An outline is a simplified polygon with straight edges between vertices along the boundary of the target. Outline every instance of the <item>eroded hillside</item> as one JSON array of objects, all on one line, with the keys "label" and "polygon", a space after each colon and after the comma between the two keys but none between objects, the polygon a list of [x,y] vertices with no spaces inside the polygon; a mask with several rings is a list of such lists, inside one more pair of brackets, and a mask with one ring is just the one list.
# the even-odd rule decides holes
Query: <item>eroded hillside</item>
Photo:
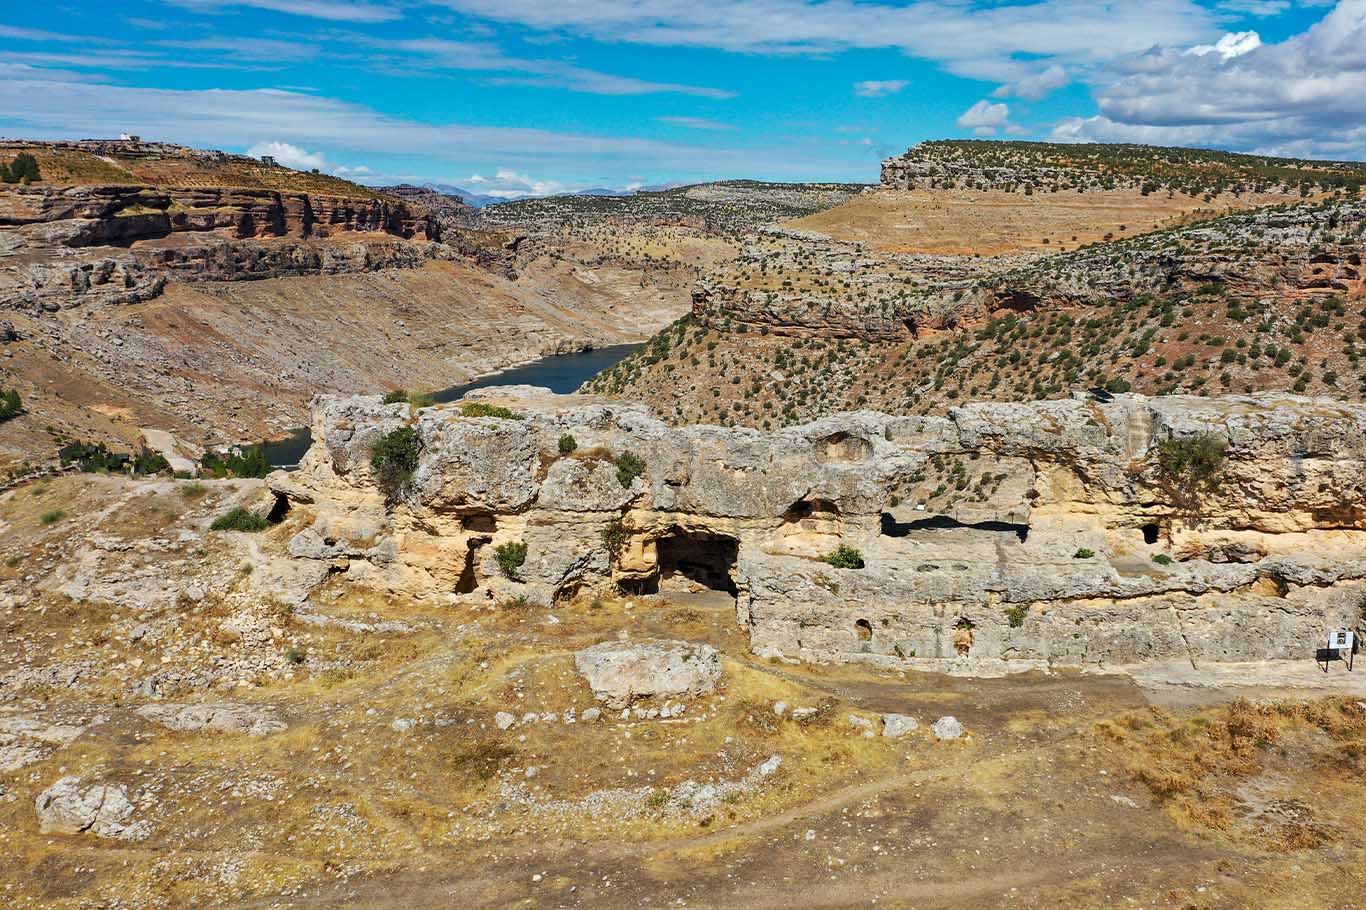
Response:
[{"label": "eroded hillside", "polygon": [[[930,186],[909,190],[884,190],[795,224],[849,224],[844,233],[890,236],[886,224],[904,218],[903,251],[791,227],[750,234],[734,264],[715,269],[696,285],[691,317],[655,338],[646,350],[593,381],[592,391],[647,399],[674,418],[773,427],[844,409],[867,406],[899,413],[938,412],[964,399],[1033,400],[1093,386],[1150,393],[1284,390],[1353,396],[1361,394],[1359,302],[1366,294],[1361,262],[1366,249],[1366,204],[1353,187],[1319,192],[1356,172],[1345,166],[1341,174],[1323,175],[1324,183],[1234,184],[1244,195],[1222,198],[1225,208],[1253,207],[1215,217],[1202,197],[1182,204],[1177,190],[1228,187],[1230,178],[1190,186],[1176,182],[1145,195],[1144,185],[1091,189],[1085,180],[1017,197],[1019,222],[989,222],[970,212],[983,193],[1011,195],[1006,189]],[[1169,226],[1133,236],[1135,224],[1118,223],[1111,202],[1115,193],[1128,193],[1132,201],[1170,194],[1170,209],[1154,206],[1148,214]],[[1039,237],[1050,214],[1070,219],[1067,236]],[[1314,199],[1273,204],[1297,186]],[[881,212],[871,227],[858,225],[869,209]],[[1106,233],[1087,244],[1085,231]],[[971,252],[975,236],[985,249]]]}]

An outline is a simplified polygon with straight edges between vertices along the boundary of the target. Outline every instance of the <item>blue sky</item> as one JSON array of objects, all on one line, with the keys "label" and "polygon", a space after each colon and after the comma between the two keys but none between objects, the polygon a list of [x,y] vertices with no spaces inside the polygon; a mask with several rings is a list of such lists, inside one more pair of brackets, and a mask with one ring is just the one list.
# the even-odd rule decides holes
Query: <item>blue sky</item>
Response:
[{"label": "blue sky", "polygon": [[1151,142],[1337,158],[1366,158],[1366,0],[1306,3],[1301,0],[1149,0],[1145,2],[925,0],[735,0],[726,4],[691,0],[125,0],[8,5],[0,15],[0,135],[64,138],[138,133],[147,138],[261,154],[374,183],[431,180],[501,194],[735,177],[875,181],[879,159],[924,139],[961,136]]}]

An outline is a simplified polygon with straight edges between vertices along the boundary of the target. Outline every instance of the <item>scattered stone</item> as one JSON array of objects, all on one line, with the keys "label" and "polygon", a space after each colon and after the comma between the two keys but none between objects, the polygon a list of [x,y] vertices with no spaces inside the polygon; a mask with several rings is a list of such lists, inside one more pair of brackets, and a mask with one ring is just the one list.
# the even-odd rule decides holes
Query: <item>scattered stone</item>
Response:
[{"label": "scattered stone", "polygon": [[778,701],[773,704],[773,713],[781,718],[786,713],[788,706],[785,701]]},{"label": "scattered stone", "polygon": [[960,739],[964,733],[964,729],[961,723],[953,716],[944,716],[935,722],[932,727],[935,737],[939,740],[943,741]]},{"label": "scattered stone", "polygon": [[814,717],[819,713],[819,709],[811,706],[801,706],[793,709],[791,713],[792,719],[798,721],[804,721]]},{"label": "scattered stone", "polygon": [[75,834],[88,831],[100,837],[130,840],[142,840],[150,834],[151,828],[146,821],[129,822],[135,810],[127,795],[126,787],[120,784],[100,784],[81,789],[79,777],[69,776],[62,778],[41,793],[35,802],[41,833]]},{"label": "scattered stone", "polygon": [[848,723],[852,726],[857,728],[872,729],[873,723],[870,719],[857,715],[852,714],[848,716]]},{"label": "scattered stone", "polygon": [[599,708],[594,707],[584,710],[580,717],[583,722],[590,723],[598,721],[601,716],[601,712]]},{"label": "scattered stone", "polygon": [[695,697],[713,692],[721,674],[719,654],[712,646],[677,641],[632,642],[608,641],[577,652],[575,656],[576,670],[587,679],[596,698],[611,708],[625,708],[640,699],[655,697]]},{"label": "scattered stone", "polygon": [[918,721],[913,717],[903,714],[889,713],[882,715],[883,729],[883,736],[894,739],[899,738],[918,729]]},{"label": "scattered stone", "polygon": [[499,730],[507,730],[513,726],[516,722],[515,716],[507,712],[501,711],[495,714],[494,722]]}]

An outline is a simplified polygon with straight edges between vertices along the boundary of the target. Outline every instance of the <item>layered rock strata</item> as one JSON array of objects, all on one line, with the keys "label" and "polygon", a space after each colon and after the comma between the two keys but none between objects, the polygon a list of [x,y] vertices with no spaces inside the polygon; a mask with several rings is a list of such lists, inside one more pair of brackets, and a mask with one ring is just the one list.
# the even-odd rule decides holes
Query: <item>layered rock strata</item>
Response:
[{"label": "layered rock strata", "polygon": [[[639,594],[711,590],[731,594],[757,654],[900,664],[926,658],[993,658],[1079,665],[1178,659],[1200,662],[1307,657],[1329,628],[1357,624],[1366,594],[1366,406],[1285,396],[1205,398],[1120,396],[1107,403],[1085,400],[965,405],[942,417],[897,417],[868,412],[848,413],[771,433],[711,426],[669,427],[640,406],[507,388],[480,392],[513,408],[522,419],[462,417],[458,409],[385,405],[376,397],[316,399],[312,448],[297,473],[272,477],[273,489],[314,518],[288,545],[294,559],[324,560],[362,586],[460,602],[524,598],[541,604],[612,585]],[[1211,434],[1226,449],[1214,487],[1192,500],[1157,462],[1163,440]],[[371,470],[370,449],[381,435],[412,426],[422,445],[412,484],[397,502],[386,499]],[[842,545],[857,551],[862,568],[841,568],[822,560]],[[526,560],[510,571],[496,558],[504,544],[526,544]],[[568,456],[558,452],[566,434],[578,444]]]}]

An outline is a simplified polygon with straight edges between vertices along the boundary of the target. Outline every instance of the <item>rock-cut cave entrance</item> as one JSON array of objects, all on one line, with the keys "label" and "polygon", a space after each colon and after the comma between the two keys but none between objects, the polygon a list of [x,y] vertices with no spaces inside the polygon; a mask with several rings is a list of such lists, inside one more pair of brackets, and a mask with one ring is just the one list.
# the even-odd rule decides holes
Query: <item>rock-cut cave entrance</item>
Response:
[{"label": "rock-cut cave entrance", "polygon": [[733,597],[738,593],[734,578],[738,554],[738,541],[732,537],[706,532],[693,532],[676,529],[655,541],[658,573],[652,586],[654,590],[641,593],[657,593],[660,580],[689,580],[711,590],[724,592]]}]

